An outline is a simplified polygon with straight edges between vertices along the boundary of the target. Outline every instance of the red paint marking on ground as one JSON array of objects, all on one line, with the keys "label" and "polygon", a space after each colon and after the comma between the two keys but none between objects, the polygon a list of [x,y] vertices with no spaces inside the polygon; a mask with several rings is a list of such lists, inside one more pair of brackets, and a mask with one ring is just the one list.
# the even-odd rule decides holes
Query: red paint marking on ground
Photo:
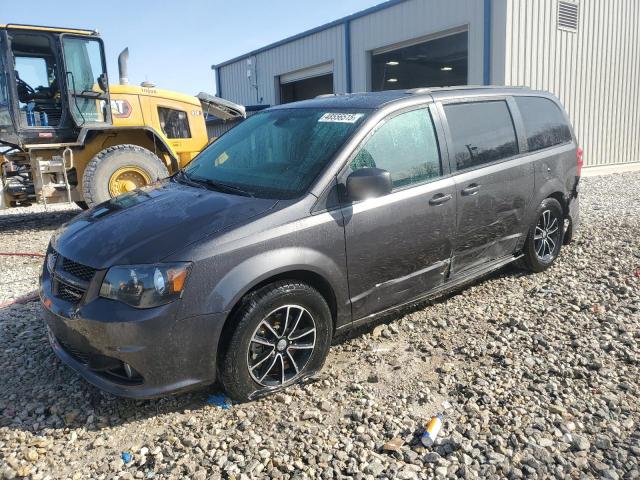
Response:
[{"label": "red paint marking on ground", "polygon": [[4,308],[10,306],[18,304],[25,304],[30,302],[37,301],[39,297],[37,291],[32,291],[32,292],[5,303],[0,303],[0,308]]}]

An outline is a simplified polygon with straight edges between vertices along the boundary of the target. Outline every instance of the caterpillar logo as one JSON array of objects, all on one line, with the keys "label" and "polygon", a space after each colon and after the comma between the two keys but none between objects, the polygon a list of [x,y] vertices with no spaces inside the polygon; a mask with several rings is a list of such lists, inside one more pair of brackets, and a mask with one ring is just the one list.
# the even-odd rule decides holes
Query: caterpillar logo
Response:
[{"label": "caterpillar logo", "polygon": [[129,102],[126,100],[111,99],[111,104],[112,116],[116,118],[128,118],[131,114],[132,108]]}]

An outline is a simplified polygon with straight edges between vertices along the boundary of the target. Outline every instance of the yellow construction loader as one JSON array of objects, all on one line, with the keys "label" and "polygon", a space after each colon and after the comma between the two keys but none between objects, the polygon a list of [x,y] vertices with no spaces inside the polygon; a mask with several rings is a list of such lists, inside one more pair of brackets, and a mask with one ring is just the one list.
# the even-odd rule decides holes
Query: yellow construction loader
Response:
[{"label": "yellow construction loader", "polygon": [[128,49],[119,55],[120,85],[109,85],[103,44],[97,32],[86,30],[9,24],[0,26],[0,208],[27,206],[36,202],[45,204],[73,202],[85,208],[167,176],[184,166],[209,143],[205,121],[208,113],[226,121],[246,116],[243,107],[213,96],[202,93],[196,97],[159,89],[147,83],[137,86],[129,85],[127,75]]}]

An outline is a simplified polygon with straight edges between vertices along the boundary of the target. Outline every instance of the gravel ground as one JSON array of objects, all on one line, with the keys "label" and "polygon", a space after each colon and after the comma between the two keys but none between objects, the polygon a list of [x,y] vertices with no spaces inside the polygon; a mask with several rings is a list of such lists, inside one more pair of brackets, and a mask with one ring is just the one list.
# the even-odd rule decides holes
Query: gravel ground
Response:
[{"label": "gravel ground", "polygon": [[[213,389],[152,401],[129,401],[106,395],[88,385],[54,357],[48,345],[37,302],[0,308],[0,476],[43,478],[386,478],[407,479],[441,477],[484,478],[640,478],[640,244],[640,173],[630,173],[583,179],[582,226],[575,243],[564,249],[556,266],[541,275],[526,275],[510,267],[447,298],[403,312],[334,345],[324,369],[315,380],[265,399],[224,409],[206,402]],[[36,207],[0,216],[0,251],[43,251],[54,227],[73,216],[78,210],[59,210],[46,214]],[[42,258],[0,257],[0,303],[34,290]],[[434,447],[422,448],[418,438],[430,416],[442,411],[445,425]],[[388,451],[384,444],[396,437],[400,446]]]}]

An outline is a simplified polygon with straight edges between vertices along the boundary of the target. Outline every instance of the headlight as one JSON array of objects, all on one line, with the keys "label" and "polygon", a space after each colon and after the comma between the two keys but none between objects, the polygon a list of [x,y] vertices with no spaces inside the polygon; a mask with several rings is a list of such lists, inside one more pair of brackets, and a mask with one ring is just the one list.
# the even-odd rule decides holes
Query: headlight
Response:
[{"label": "headlight", "polygon": [[191,263],[180,263],[149,265],[114,266],[109,269],[103,281],[100,291],[100,297],[121,301],[137,308],[149,308],[173,302],[181,297],[190,269]]},{"label": "headlight", "polygon": [[53,251],[49,251],[46,256],[46,266],[49,273],[53,273],[57,259],[57,253]]}]

